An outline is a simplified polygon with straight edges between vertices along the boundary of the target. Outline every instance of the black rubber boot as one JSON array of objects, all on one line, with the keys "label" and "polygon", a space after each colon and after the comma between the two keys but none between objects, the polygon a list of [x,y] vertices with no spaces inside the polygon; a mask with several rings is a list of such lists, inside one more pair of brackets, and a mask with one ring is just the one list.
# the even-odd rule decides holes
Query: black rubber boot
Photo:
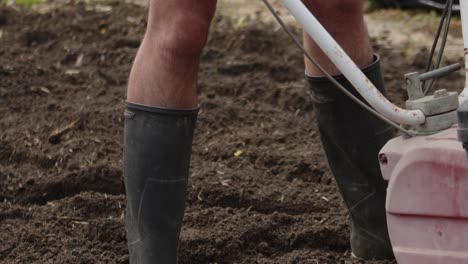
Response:
[{"label": "black rubber boot", "polygon": [[[378,154],[382,147],[393,137],[394,133],[391,127],[362,108],[334,87],[332,83],[325,78],[314,78],[306,76],[309,82],[310,92],[313,101],[322,142],[330,168],[335,178],[351,217],[351,248],[354,255],[362,259],[393,259],[393,253],[388,234],[385,209],[386,189],[387,185],[381,175],[378,159]],[[385,93],[380,67],[379,57],[375,56],[375,62],[363,71],[369,79],[381,92]],[[357,92],[342,75],[335,78],[346,88],[358,96]]]},{"label": "black rubber boot", "polygon": [[127,228],[129,259],[131,264],[175,264],[177,260],[177,248],[182,221],[184,213],[187,184],[193,134],[198,109],[190,110],[173,110],[156,108],[127,103],[124,139],[124,175],[127,197]]}]

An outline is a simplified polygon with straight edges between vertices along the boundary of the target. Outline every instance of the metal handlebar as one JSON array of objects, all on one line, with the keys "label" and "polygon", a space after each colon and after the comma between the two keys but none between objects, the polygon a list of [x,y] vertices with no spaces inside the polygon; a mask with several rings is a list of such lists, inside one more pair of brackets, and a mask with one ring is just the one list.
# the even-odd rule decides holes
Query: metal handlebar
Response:
[{"label": "metal handlebar", "polygon": [[395,105],[386,99],[375,87],[362,72],[361,70],[352,60],[315,17],[300,0],[282,0],[283,4],[296,19],[297,21],[335,65],[351,83],[365,100],[377,111],[387,118],[400,124],[415,126],[425,123],[425,116],[423,112],[419,110],[406,110]]},{"label": "metal handlebar", "polygon": [[428,72],[421,74],[419,77],[422,82],[432,79],[436,79],[445,76],[450,73],[460,70],[462,67],[463,66],[459,63],[455,63],[457,64],[454,64],[447,66]]}]

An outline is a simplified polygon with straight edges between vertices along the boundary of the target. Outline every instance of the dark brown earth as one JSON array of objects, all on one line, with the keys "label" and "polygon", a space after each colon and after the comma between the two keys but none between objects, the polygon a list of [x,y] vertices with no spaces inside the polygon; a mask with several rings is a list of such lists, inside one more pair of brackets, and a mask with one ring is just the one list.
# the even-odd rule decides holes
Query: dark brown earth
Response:
[{"label": "dark brown earth", "polygon": [[[116,2],[111,12],[88,11],[84,5],[76,5],[39,15],[33,11],[0,7],[0,263],[128,263],[124,223],[125,201],[121,169],[124,92],[130,66],[144,31],[145,13],[144,8]],[[346,212],[321,150],[312,106],[304,88],[301,56],[282,32],[272,32],[270,24],[233,28],[227,20],[218,18],[203,57],[199,84],[201,109],[194,145],[187,208],[179,250],[181,263],[362,263],[351,258],[349,247],[348,221]],[[396,48],[376,46],[382,56],[386,80],[391,99],[401,104],[405,98],[402,74],[423,67],[419,55],[411,56]],[[443,84],[461,83],[461,78],[456,78]]]}]

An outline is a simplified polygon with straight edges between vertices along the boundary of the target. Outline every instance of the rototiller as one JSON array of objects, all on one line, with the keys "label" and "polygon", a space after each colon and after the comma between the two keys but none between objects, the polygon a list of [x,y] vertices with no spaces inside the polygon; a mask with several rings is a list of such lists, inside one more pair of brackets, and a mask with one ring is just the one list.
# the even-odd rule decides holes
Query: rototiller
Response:
[{"label": "rototiller", "polygon": [[[454,0],[447,1],[432,49],[426,72],[422,74],[412,73],[405,75],[405,79],[409,98],[404,109],[389,102],[373,85],[300,0],[280,0],[312,38],[367,102],[369,106],[347,91],[328,74],[305,50],[301,44],[289,30],[267,0],[263,0],[274,16],[309,60],[313,62],[331,82],[355,101],[372,113],[401,131],[402,136],[389,141],[381,151],[379,157],[383,178],[388,181],[386,208],[389,233],[395,256],[399,264],[468,264],[468,77],[464,91],[459,94],[445,90],[439,90],[429,95],[434,79],[444,76],[461,68],[460,64],[439,67],[447,38]],[[468,0],[460,0],[460,7],[464,40],[466,65],[468,69]],[[443,28],[442,41],[435,66],[431,64]]]}]

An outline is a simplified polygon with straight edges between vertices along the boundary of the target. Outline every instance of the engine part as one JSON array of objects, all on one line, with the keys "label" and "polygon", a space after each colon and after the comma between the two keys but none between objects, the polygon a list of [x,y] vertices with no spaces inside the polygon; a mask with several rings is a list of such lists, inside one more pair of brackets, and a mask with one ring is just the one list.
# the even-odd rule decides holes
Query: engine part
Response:
[{"label": "engine part", "polygon": [[389,181],[386,205],[388,229],[394,252],[398,263],[453,264],[468,263],[468,204],[468,165],[465,151],[457,139],[457,128],[453,127],[437,134],[410,138],[399,137],[390,141],[382,150],[379,157],[383,178]]},{"label": "engine part", "polygon": [[429,133],[436,133],[448,128],[457,123],[456,111],[459,105],[458,93],[448,91],[444,89],[436,91],[433,95],[425,96],[422,83],[425,81],[444,76],[461,68],[461,64],[455,64],[422,74],[415,72],[407,74],[405,76],[409,98],[406,103],[407,109],[422,111],[426,117],[425,123],[420,125],[412,126],[413,129],[419,132]]}]

